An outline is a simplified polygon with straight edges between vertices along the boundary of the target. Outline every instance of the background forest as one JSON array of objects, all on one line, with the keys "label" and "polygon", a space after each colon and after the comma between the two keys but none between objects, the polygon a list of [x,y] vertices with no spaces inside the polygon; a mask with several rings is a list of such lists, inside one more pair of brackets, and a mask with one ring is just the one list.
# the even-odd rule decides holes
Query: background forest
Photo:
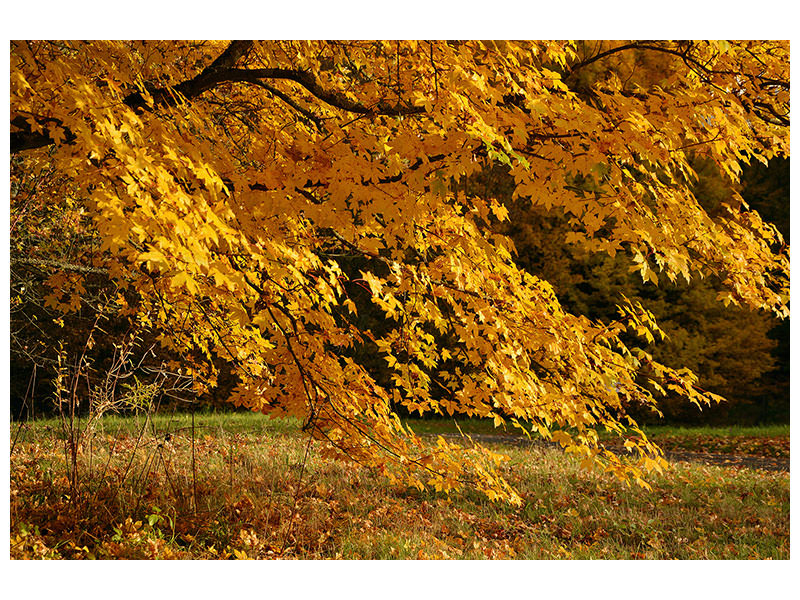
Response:
[{"label": "background forest", "polygon": [[[722,304],[718,301],[719,281],[713,278],[697,279],[690,283],[662,281],[658,286],[643,282],[637,273],[629,274],[629,261],[623,256],[591,255],[578,248],[557,243],[567,234],[566,218],[533,211],[516,204],[506,233],[515,240],[521,265],[552,283],[561,302],[570,310],[604,321],[614,318],[621,293],[631,299],[640,301],[652,311],[667,337],[652,348],[657,360],[674,367],[687,366],[699,376],[701,386],[726,398],[728,402],[701,408],[670,395],[660,403],[666,422],[720,424],[789,423],[789,319],[781,321],[768,314]],[[776,226],[789,244],[789,159],[773,161],[768,167],[758,164],[745,168],[740,193],[750,207]],[[701,176],[694,193],[709,214],[714,214],[724,202],[730,202],[731,190],[715,171],[700,164],[695,167]],[[642,414],[643,422],[657,420]]]}]

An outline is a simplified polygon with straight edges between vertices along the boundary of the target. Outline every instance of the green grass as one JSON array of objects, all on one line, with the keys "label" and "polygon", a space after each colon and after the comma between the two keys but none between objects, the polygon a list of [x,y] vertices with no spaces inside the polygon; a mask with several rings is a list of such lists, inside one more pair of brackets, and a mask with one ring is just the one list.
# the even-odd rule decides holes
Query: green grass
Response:
[{"label": "green grass", "polygon": [[70,489],[57,421],[39,421],[22,427],[11,424],[11,441],[19,433],[11,458],[11,556],[15,558],[467,558],[506,558],[785,559],[789,557],[789,474],[683,464],[650,479],[653,491],[628,486],[598,474],[580,471],[572,459],[557,450],[541,448],[510,448],[505,474],[524,499],[521,507],[494,504],[470,489],[448,496],[390,486],[382,476],[344,461],[323,457],[316,442],[306,456],[307,440],[299,434],[297,421],[246,414],[196,414],[193,440],[190,415],[158,415],[146,426],[143,418],[105,418],[81,449],[77,490]]},{"label": "green grass", "polygon": [[[756,437],[789,437],[789,424],[777,424],[775,425],[745,426],[718,426],[652,425],[644,426],[643,430],[650,437],[656,438],[667,436],[716,436],[731,437],[735,436]],[[473,434],[506,435],[523,435],[520,431],[509,424],[504,427],[495,428],[493,420],[489,419],[433,418],[427,419],[409,418],[404,421],[418,434],[457,434],[459,427],[464,433]],[[610,438],[616,435],[601,431],[601,436]]]},{"label": "green grass", "polygon": [[[195,430],[204,432],[223,430],[228,432],[271,433],[293,433],[299,430],[300,422],[293,418],[268,418],[259,413],[245,412],[222,412],[200,411],[196,413]],[[754,437],[789,437],[789,424],[756,426],[718,426],[649,425],[642,428],[647,435],[654,438],[679,436]],[[458,434],[460,428],[465,434],[511,435],[522,435],[519,430],[511,426],[495,428],[492,419],[444,418],[408,418],[403,421],[410,426],[415,433],[425,435],[448,434]],[[147,429],[165,433],[172,433],[191,429],[191,414],[184,412],[165,413],[152,415]],[[144,417],[105,415],[98,426],[104,432],[134,435],[144,426]],[[37,427],[61,428],[59,419],[51,418],[36,421]],[[613,434],[600,433],[604,437],[613,438]],[[12,438],[14,433],[17,424],[12,426]]]},{"label": "green grass", "polygon": [[[195,414],[194,425],[191,412],[166,412],[149,415],[139,414],[131,416],[105,415],[92,425],[92,434],[96,435],[164,437],[178,435],[190,435],[194,426],[195,436],[221,435],[245,432],[254,435],[272,435],[277,434],[292,435],[299,432],[301,424],[299,420],[289,417],[270,418],[259,413],[245,412],[229,412],[199,411]],[[63,438],[61,421],[57,418],[47,418],[29,422],[11,423],[11,441],[45,434]],[[76,419],[75,430],[84,431],[87,425],[87,419]]]},{"label": "green grass", "polygon": [[652,437],[673,436],[704,436],[733,437],[737,436],[754,437],[789,437],[789,424],[776,424],[774,425],[744,426],[689,426],[667,425],[650,425],[644,427],[645,433]]}]

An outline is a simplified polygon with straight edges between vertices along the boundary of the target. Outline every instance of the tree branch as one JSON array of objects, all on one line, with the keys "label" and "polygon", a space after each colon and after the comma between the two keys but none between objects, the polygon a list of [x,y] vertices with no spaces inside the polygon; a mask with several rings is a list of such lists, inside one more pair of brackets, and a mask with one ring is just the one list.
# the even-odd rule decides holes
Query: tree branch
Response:
[{"label": "tree branch", "polygon": [[324,89],[310,72],[294,69],[272,68],[263,68],[261,69],[230,69],[222,73],[226,81],[234,81],[256,83],[263,79],[281,79],[293,81],[299,84],[317,98],[329,105],[353,113],[374,116],[396,116],[421,114],[425,112],[425,108],[421,106],[401,105],[392,105],[385,102],[380,102],[372,106],[368,106],[353,100],[338,92]]},{"label": "tree branch", "polygon": [[[314,96],[329,105],[348,112],[371,116],[395,116],[421,114],[425,112],[425,108],[411,105],[392,105],[383,101],[371,106],[358,102],[337,91],[325,89],[310,72],[296,69],[275,68],[241,69],[232,67],[252,47],[253,41],[233,41],[219,57],[195,77],[174,86],[149,90],[149,98],[139,91],[130,94],[123,99],[124,104],[137,111],[150,111],[159,107],[174,106],[184,100],[191,100],[221,84],[231,82],[250,83],[266,89],[318,124],[318,118],[302,108],[288,96],[266,84],[263,80],[289,80],[299,84]],[[34,133],[25,119],[17,118],[12,124],[21,130],[11,133],[11,154],[26,150],[47,146],[54,143],[53,138],[44,133]],[[68,142],[74,140],[75,136],[65,128],[65,137]],[[48,119],[60,126],[60,120]]]},{"label": "tree branch", "polygon": [[91,267],[55,259],[19,258],[11,258],[11,264],[20,264],[29,265],[41,268],[55,268],[70,271],[85,273],[108,274],[109,272],[106,268]]},{"label": "tree branch", "polygon": [[[194,97],[216,85],[220,72],[232,68],[237,61],[248,52],[252,45],[253,41],[233,41],[218,57],[199,74],[192,79],[170,88],[157,89],[152,93],[154,105],[173,105],[177,103],[176,91],[187,98]],[[51,136],[43,132],[33,132],[30,126],[24,118],[18,116],[10,123],[20,130],[10,134],[10,154],[14,154],[26,150],[49,146],[55,143]],[[135,92],[125,97],[123,103],[136,110],[147,109],[147,104],[141,92]],[[72,132],[63,126],[59,119],[40,119],[41,124],[52,123],[64,129],[65,143],[71,143],[77,138]]]},{"label": "tree branch", "polygon": [[259,80],[253,83],[266,90],[275,97],[279,98],[292,108],[301,114],[316,125],[319,129],[323,129],[322,120],[311,111],[301,106],[294,100],[286,94],[270,85],[260,81]]},{"label": "tree branch", "polygon": [[568,68],[571,75],[573,73],[586,66],[613,54],[632,49],[640,48],[642,44],[648,42],[640,42],[635,42],[616,47],[600,53],[592,57],[572,65]]}]

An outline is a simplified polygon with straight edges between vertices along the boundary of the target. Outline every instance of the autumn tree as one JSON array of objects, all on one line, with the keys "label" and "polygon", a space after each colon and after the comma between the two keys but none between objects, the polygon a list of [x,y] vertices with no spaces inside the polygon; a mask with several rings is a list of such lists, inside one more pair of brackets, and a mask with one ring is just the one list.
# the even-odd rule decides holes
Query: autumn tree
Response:
[{"label": "autumn tree", "polygon": [[[493,224],[508,219],[508,208],[494,197],[460,193],[459,184],[496,163],[508,166],[516,198],[566,214],[571,226],[563,241],[596,253],[625,253],[643,279],[652,282],[714,275],[725,289],[719,300],[788,316],[788,251],[777,231],[739,201],[712,215],[695,199],[689,153],[706,160],[731,180],[739,178],[742,162],[788,155],[789,48],[784,42],[619,42],[597,46],[568,42],[13,42],[11,56],[11,156],[45,161],[74,185],[100,244],[82,256],[83,265],[104,268],[119,288],[118,309],[134,311],[141,325],[158,330],[162,347],[183,357],[199,391],[214,385],[220,359],[234,368],[239,381],[229,400],[260,412],[300,416],[307,432],[337,451],[413,485],[448,490],[470,481],[492,498],[519,501],[495,468],[503,458],[477,445],[468,449],[442,440],[429,448],[400,421],[392,406],[418,412],[486,417],[551,437],[590,465],[642,483],[642,472],[665,465],[662,456],[624,411],[632,403],[655,405],[651,387],[674,390],[693,402],[714,402],[689,371],[667,368],[620,338],[628,330],[652,341],[659,331],[649,312],[621,299],[618,319],[604,323],[564,311],[548,282],[517,267],[510,239],[493,231]],[[351,356],[357,347],[381,355],[393,376],[380,383]],[[629,456],[620,458],[601,445],[597,428],[628,434]],[[652,82],[630,76],[638,63],[657,55],[669,76]],[[385,318],[381,329],[359,326],[358,298],[378,306]]]},{"label": "autumn tree", "polygon": [[[790,192],[790,160],[786,158],[775,158],[766,165],[759,162],[753,162],[744,169],[742,196],[748,199],[748,204],[767,220],[777,227],[787,245],[790,241],[790,213],[788,200]],[[768,335],[778,343],[774,353],[778,365],[768,378],[770,401],[760,412],[759,420],[788,422],[790,405],[790,318],[785,318],[776,322]]]}]

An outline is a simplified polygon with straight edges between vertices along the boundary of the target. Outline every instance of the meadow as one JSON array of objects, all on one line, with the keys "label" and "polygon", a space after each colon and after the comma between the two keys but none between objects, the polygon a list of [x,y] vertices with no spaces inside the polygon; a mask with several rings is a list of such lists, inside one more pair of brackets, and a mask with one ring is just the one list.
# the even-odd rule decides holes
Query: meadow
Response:
[{"label": "meadow", "polygon": [[[392,486],[383,476],[347,461],[322,457],[317,443],[301,435],[296,421],[243,413],[196,413],[123,417],[105,416],[83,434],[72,480],[62,424],[56,419],[10,424],[10,554],[12,559],[555,559],[789,559],[789,472],[678,462],[664,474],[651,476],[652,491],[629,486],[599,474],[580,470],[570,455],[540,444],[499,444],[509,456],[505,474],[524,499],[521,507],[492,503],[471,490],[447,495]],[[651,428],[647,434],[666,445],[698,452],[722,452],[788,458],[789,426],[763,428]],[[413,427],[422,434],[450,434],[456,429],[447,421],[414,422]],[[501,435],[479,421],[460,424],[466,433]]]}]

